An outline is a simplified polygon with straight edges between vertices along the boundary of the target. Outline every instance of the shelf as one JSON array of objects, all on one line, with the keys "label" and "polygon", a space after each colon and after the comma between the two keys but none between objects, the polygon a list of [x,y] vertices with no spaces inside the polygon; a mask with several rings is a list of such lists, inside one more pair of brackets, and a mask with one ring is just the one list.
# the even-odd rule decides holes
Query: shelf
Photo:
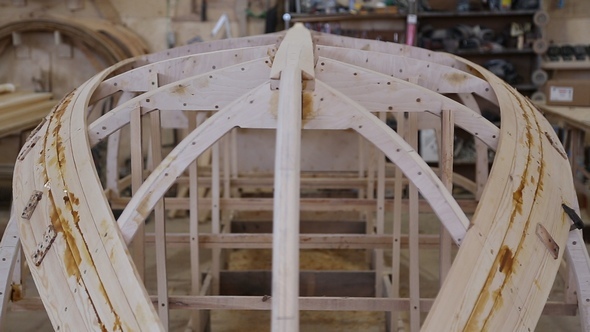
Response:
[{"label": "shelf", "polygon": [[386,13],[356,14],[345,13],[329,14],[314,14],[310,15],[306,14],[299,14],[291,13],[291,22],[294,23],[298,22],[303,23],[329,22],[348,21],[373,20],[405,20],[407,14],[396,13],[398,14],[390,13]]},{"label": "shelf", "polygon": [[438,12],[434,11],[428,12],[422,12],[418,13],[418,19],[423,18],[438,18],[461,17],[494,17],[503,16],[501,17],[510,16],[531,16],[535,14],[538,10],[510,10],[506,11],[466,11],[468,12],[454,11],[450,12],[444,11]]},{"label": "shelf", "polygon": [[503,50],[495,51],[471,50],[459,49],[452,53],[457,55],[464,56],[492,56],[513,55],[534,54],[533,50],[529,48],[523,49],[518,49],[508,48]]},{"label": "shelf", "polygon": [[520,91],[531,91],[538,90],[539,88],[539,87],[533,84],[516,84],[511,86]]},{"label": "shelf", "polygon": [[[299,22],[303,23],[322,22],[348,21],[363,20],[377,20],[404,19],[408,16],[404,11],[399,13],[362,13],[356,14],[346,13],[324,14],[304,14],[290,13],[292,23]],[[459,12],[455,11],[449,12],[445,11],[438,12],[434,11],[430,12],[422,12],[418,13],[418,21],[422,18],[440,18],[463,17],[490,17],[523,16],[531,16],[535,14],[537,10],[514,10],[510,11],[479,11]]]},{"label": "shelf", "polygon": [[541,63],[541,68],[545,69],[556,70],[586,70],[590,69],[590,60],[579,61],[577,60],[565,61],[559,60],[561,61],[545,61]]}]

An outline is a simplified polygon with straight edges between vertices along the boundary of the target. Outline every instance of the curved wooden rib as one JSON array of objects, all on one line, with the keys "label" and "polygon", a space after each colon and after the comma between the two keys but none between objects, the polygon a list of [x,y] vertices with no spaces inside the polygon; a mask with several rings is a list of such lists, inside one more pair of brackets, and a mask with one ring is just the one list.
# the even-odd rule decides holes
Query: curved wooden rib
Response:
[{"label": "curved wooden rib", "polygon": [[[156,67],[159,74],[166,75],[166,65],[182,65],[186,59],[202,59],[204,67],[215,55],[190,56],[161,63],[156,62],[195,51],[228,48],[231,41],[192,46],[135,59],[103,71],[65,99],[34,136],[40,143],[24,149],[17,165],[14,193],[16,211],[23,211],[33,190],[43,191],[43,197],[29,220],[19,220],[22,243],[35,280],[55,328],[98,330],[103,329],[164,330],[128,256],[125,245],[171,185],[200,154],[233,128],[276,128],[279,111],[298,105],[297,98],[288,102],[281,94],[296,98],[300,92],[299,82],[303,77],[302,129],[355,130],[384,152],[421,191],[457,243],[462,246],[424,325],[426,331],[484,330],[497,331],[534,329],[558,269],[570,223],[560,205],[577,206],[567,161],[553,144],[557,139],[548,124],[526,99],[481,67],[452,56],[399,45],[317,34],[314,38],[321,52],[324,44],[371,50],[349,52],[353,58],[338,57],[353,64],[322,57],[314,71],[309,63],[317,57],[309,51],[301,56],[307,64],[279,74],[269,67],[270,57],[256,58],[265,46],[218,52],[226,55],[252,52],[253,60],[236,64],[228,58],[221,69],[196,68],[185,76],[175,72],[163,80],[169,84],[146,92],[119,105],[88,127],[84,120],[90,103],[114,93],[115,82],[131,89],[125,80]],[[147,114],[156,109],[165,112],[169,110],[218,110],[192,132],[157,166],[135,194],[118,220],[119,233],[93,166],[89,148],[129,122],[130,114]],[[451,110],[457,123],[497,150],[495,161],[476,213],[470,222],[440,180],[409,144],[370,111],[425,111],[424,103],[432,113]],[[503,118],[500,131],[469,108],[421,87],[372,71],[381,67],[360,68],[358,54],[395,62],[394,58],[372,52],[386,52],[437,63],[473,74],[465,76],[478,86],[472,90],[461,84],[454,93],[474,92],[498,102]],[[41,264],[35,267],[30,256],[49,225],[55,226],[58,236]],[[561,248],[556,260],[536,233],[542,226]],[[238,40],[239,47],[269,44],[277,35]],[[287,296],[292,306],[282,313],[293,317],[293,294]],[[289,209],[295,203],[281,200],[278,210]],[[278,49],[276,61],[284,61],[285,49]],[[439,73],[455,73],[452,69],[440,67]],[[144,82],[135,86],[141,92],[147,90]],[[147,67],[129,71],[130,65]],[[272,90],[279,79],[280,91]],[[116,70],[127,72],[117,76]],[[494,91],[486,91],[487,83]]]},{"label": "curved wooden rib", "polygon": [[382,53],[399,55],[416,59],[424,60],[458,69],[465,72],[470,72],[470,68],[468,64],[459,60],[452,55],[440,52],[436,52],[416,47],[400,44],[348,37],[319,33],[314,39],[317,45],[322,45],[338,47],[345,49],[355,49]]},{"label": "curved wooden rib", "polygon": [[145,65],[128,71],[108,79],[101,83],[93,95],[91,100],[91,104],[118,91],[143,92],[149,91],[153,89],[152,83],[143,79],[151,73],[166,73],[159,78],[159,85],[166,85],[180,80],[186,78],[214,70],[219,70],[229,66],[262,58],[268,56],[268,49],[273,46],[267,45],[257,47],[227,50],[189,55],[170,59]]},{"label": "curved wooden rib", "polygon": [[[159,331],[163,328],[128,256],[127,250],[113,221],[109,206],[99,186],[81,185],[92,182],[99,183],[87,143],[85,124],[85,112],[72,112],[79,96],[82,104],[88,104],[89,90],[96,87],[87,82],[81,89],[67,97],[47,121],[43,144],[38,144],[27,155],[24,161],[35,160],[32,156],[42,156],[39,173],[31,176],[25,164],[17,163],[16,173],[30,176],[15,186],[15,196],[22,197],[26,195],[23,191],[43,190],[44,194],[44,208],[34,214],[28,223],[21,222],[21,236],[27,259],[36,283],[50,286],[42,292],[49,292],[59,297],[70,292],[76,304],[64,304],[55,309],[55,314],[79,307],[84,324],[80,325],[66,315],[61,318],[73,325],[71,329],[76,330],[76,326],[86,326],[87,330],[106,329],[111,330],[126,329]],[[58,236],[49,252],[57,258],[60,262],[43,261],[37,266],[32,263],[30,255],[41,241],[41,234],[52,224]],[[54,267],[66,275],[50,285],[48,274]],[[52,307],[61,302],[52,300],[48,295],[46,305]],[[55,327],[59,326],[59,319],[51,319]],[[30,237],[31,232],[38,234],[34,239]],[[34,228],[27,231],[26,224]],[[61,279],[67,284],[57,284]],[[36,179],[35,184],[29,179]],[[15,208],[25,208],[21,205]],[[60,274],[50,274],[54,277]]]},{"label": "curved wooden rib", "polygon": [[454,112],[456,125],[466,130],[485,143],[492,149],[496,150],[499,133],[498,128],[485,118],[463,105],[422,87],[382,74],[361,68],[344,64],[334,60],[320,58],[319,63],[320,69],[317,78],[340,91],[345,95],[359,103],[371,111],[412,112],[425,112],[434,114],[440,117],[442,109],[452,110]]},{"label": "curved wooden rib", "polygon": [[338,47],[325,46],[321,45],[317,47],[318,55],[323,57],[379,72],[379,73],[407,81],[411,78],[417,80],[416,84],[441,94],[448,93],[474,93],[497,105],[498,101],[488,82],[471,74],[446,65],[400,55],[383,53],[354,49],[345,49]]},{"label": "curved wooden rib", "polygon": [[[569,229],[568,219],[561,208],[561,204],[577,205],[570,173],[564,171],[568,161],[550,144],[546,135],[550,135],[553,140],[557,139],[547,123],[528,101],[496,77],[471,63],[491,83],[501,103],[502,119],[500,140],[494,164],[489,177],[490,181],[483,193],[480,204],[473,218],[473,225],[465,239],[451,270],[424,325],[425,330],[533,330],[535,326],[551,287],[541,285],[552,285],[560,260],[554,258],[536,234],[537,225],[543,225],[562,249]],[[564,250],[560,250],[558,258],[562,256]],[[469,270],[460,267],[471,266]]]}]

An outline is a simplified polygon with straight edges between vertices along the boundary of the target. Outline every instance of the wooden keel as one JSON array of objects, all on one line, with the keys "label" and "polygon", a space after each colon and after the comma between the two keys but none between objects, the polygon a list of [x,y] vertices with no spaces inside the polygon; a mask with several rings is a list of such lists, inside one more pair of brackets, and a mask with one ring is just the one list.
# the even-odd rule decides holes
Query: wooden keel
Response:
[{"label": "wooden keel", "polygon": [[[298,304],[299,290],[299,222],[301,123],[303,114],[302,99],[308,97],[304,94],[302,79],[306,70],[308,75],[313,72],[313,48],[309,32],[300,24],[296,24],[286,35],[274,60],[270,80],[279,79],[275,167],[275,180],[273,226],[272,292],[273,296],[271,322],[272,331],[299,332],[299,308]],[[313,76],[307,77],[307,81],[313,80]]]}]

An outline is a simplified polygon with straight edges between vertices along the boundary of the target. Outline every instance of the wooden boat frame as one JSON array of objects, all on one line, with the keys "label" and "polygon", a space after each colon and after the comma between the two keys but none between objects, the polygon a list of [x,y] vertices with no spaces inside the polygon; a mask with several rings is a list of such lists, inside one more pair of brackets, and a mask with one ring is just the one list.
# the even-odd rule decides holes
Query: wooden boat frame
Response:
[{"label": "wooden boat frame", "polygon": [[[299,331],[299,310],[350,310],[390,312],[390,327],[395,328],[399,311],[409,311],[411,330],[533,330],[543,311],[564,314],[579,313],[584,331],[590,329],[590,265],[580,230],[569,231],[572,223],[561,204],[579,210],[566,154],[551,127],[528,100],[483,68],[458,57],[402,45],[319,34],[313,35],[299,24],[285,33],[197,44],[126,60],[106,69],[68,95],[32,134],[20,153],[15,170],[13,212],[0,249],[2,313],[6,308],[12,279],[20,280],[20,269],[14,269],[20,245],[55,330],[166,330],[170,308],[195,309],[189,327],[203,329],[203,310],[220,309],[272,310],[272,331]],[[325,206],[328,201],[300,198],[300,188],[313,183],[301,176],[301,134],[313,130],[353,130],[380,151],[374,164],[360,159],[357,179],[322,179],[325,186],[363,188],[359,200],[333,200],[338,206]],[[384,249],[392,249],[392,271],[385,271],[382,258],[375,261],[375,292],[387,296],[371,298],[325,297],[299,297],[299,248],[369,248],[382,257]],[[276,129],[274,199],[232,198],[232,189],[249,182],[240,178],[235,152],[235,128]],[[267,248],[273,243],[272,298],[218,295],[222,248]],[[192,287],[192,296],[168,295],[166,272],[166,244],[175,239],[165,229],[166,209],[189,210]],[[434,302],[420,298],[418,216],[427,205],[447,229],[440,236],[442,286]],[[353,209],[366,211],[372,231],[362,235],[299,235],[299,210]],[[453,142],[455,125],[475,137],[478,153],[476,182],[453,175]],[[273,236],[226,233],[235,210],[273,210]],[[141,280],[143,246],[146,240],[143,225],[152,212],[154,216],[158,290],[154,306]],[[400,227],[402,206],[407,206],[409,218],[410,287],[408,300],[399,298],[399,258],[402,236]],[[184,112],[190,133],[165,156],[162,152],[162,119],[180,111]],[[417,153],[417,130],[435,126],[440,142],[438,176]],[[568,287],[564,302],[546,304],[547,298],[564,257],[567,262]],[[129,126],[131,169],[130,177],[118,177],[120,129]],[[106,185],[101,185],[91,153],[91,147],[108,139]],[[211,147],[210,198],[203,198],[198,191],[203,186],[196,160]],[[97,101],[117,96],[116,106],[88,125],[86,113]],[[472,191],[479,203],[462,205],[451,195],[452,182]],[[501,113],[500,129],[480,114],[479,103],[495,105]],[[203,279],[199,268],[199,248],[213,248],[212,268]],[[211,210],[212,234],[198,234],[197,224],[203,209]],[[183,182],[188,188],[188,199],[165,197],[170,186]],[[386,167],[395,167],[393,200],[385,199]],[[393,235],[384,235],[385,210],[390,201],[393,208]],[[495,151],[494,164],[488,176],[488,148]],[[407,179],[408,199],[402,201],[403,173]],[[397,133],[384,123],[387,118],[397,119]],[[452,241],[460,247],[451,265]],[[116,223],[111,208],[124,208]],[[430,311],[421,328],[420,312]],[[148,142],[143,141],[144,126],[150,129]],[[130,186],[133,195],[127,198],[121,191]],[[132,243],[133,262],[126,245]],[[465,214],[475,207],[471,221]],[[148,150],[145,164],[142,145]],[[460,102],[446,96],[454,93]]]}]

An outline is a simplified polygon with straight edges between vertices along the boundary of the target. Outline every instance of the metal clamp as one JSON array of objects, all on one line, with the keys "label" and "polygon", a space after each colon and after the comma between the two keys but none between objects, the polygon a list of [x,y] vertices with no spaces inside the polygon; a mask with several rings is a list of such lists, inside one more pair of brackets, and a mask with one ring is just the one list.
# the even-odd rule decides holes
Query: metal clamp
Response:
[{"label": "metal clamp", "polygon": [[581,218],[575,211],[575,210],[564,204],[562,204],[562,208],[572,221],[573,223],[570,227],[570,231],[577,229],[581,229],[585,226]]}]

